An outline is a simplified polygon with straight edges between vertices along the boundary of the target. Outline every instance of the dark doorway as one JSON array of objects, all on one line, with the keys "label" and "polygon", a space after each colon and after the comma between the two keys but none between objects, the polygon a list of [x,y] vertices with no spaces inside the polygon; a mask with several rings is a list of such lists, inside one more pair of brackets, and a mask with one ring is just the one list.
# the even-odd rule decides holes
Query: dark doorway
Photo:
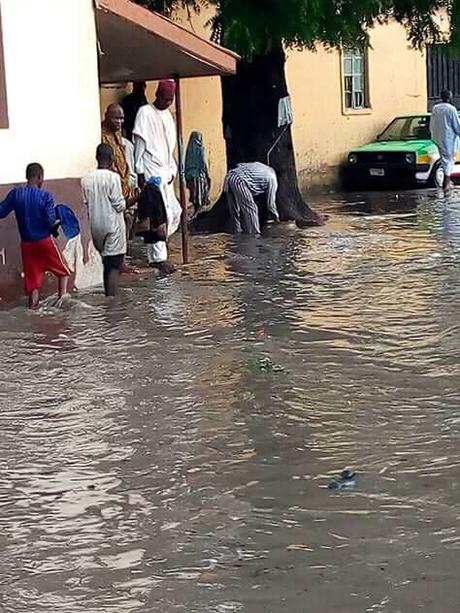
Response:
[{"label": "dark doorway", "polygon": [[458,52],[454,52],[443,45],[429,45],[427,48],[427,73],[428,95],[428,111],[439,100],[440,94],[443,89],[450,89],[454,95],[454,104],[458,109],[460,106],[460,56]]}]

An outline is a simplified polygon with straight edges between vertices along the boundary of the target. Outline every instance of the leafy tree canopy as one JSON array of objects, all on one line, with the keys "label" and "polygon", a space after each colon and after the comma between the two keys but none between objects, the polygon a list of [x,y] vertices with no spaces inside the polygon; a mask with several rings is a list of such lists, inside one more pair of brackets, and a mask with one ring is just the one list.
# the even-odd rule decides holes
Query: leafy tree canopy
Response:
[{"label": "leafy tree canopy", "polygon": [[450,17],[452,41],[456,45],[460,40],[456,25],[460,23],[460,3],[455,0],[246,0],[134,0],[152,10],[168,14],[179,8],[197,11],[206,6],[214,6],[216,14],[211,23],[214,39],[248,58],[255,53],[265,53],[282,45],[301,47],[312,47],[319,42],[332,47],[363,44],[367,41],[367,30],[376,22],[385,22],[392,18],[403,24],[407,29],[409,39],[415,47],[427,42],[434,42],[442,39],[437,16],[441,10]]}]

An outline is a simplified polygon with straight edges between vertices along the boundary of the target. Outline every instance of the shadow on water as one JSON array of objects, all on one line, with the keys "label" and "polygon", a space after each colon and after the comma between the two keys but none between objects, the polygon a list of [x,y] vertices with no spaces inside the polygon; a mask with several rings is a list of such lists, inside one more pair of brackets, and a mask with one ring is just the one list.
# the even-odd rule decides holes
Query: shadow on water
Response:
[{"label": "shadow on water", "polygon": [[[460,465],[459,313],[460,301],[460,196],[441,197],[435,192],[318,196],[313,202],[331,215],[327,226],[319,229],[271,228],[263,238],[193,237],[193,264],[169,279],[127,278],[119,300],[107,304],[99,290],[73,298],[57,309],[47,304],[36,314],[18,307],[1,313],[2,379],[0,395],[0,611],[7,613],[175,613],[252,613],[358,611],[368,612],[451,611],[460,609],[457,564],[460,547],[458,473]],[[328,480],[347,466],[357,470],[355,489],[338,493],[327,489]],[[264,359],[276,369],[253,368]]]}]

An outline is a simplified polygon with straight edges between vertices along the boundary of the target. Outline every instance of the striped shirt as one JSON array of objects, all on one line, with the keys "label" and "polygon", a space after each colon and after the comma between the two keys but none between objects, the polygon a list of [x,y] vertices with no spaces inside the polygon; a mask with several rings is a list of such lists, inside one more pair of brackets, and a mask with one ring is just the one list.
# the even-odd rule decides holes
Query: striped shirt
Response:
[{"label": "striped shirt", "polygon": [[277,175],[273,168],[259,162],[252,163],[243,163],[239,164],[230,172],[242,178],[253,195],[258,196],[266,193],[267,199],[268,211],[278,219],[279,214],[276,205],[276,197],[278,186]]}]

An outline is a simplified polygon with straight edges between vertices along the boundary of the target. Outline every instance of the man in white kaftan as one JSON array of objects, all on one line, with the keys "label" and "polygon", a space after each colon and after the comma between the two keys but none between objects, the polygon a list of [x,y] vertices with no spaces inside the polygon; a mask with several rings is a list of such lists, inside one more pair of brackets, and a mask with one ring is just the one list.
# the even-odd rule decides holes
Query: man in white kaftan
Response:
[{"label": "man in white kaftan", "polygon": [[441,94],[441,98],[442,102],[435,105],[432,111],[430,123],[430,129],[432,138],[439,150],[441,157],[441,162],[444,173],[444,179],[443,188],[446,189],[451,185],[451,176],[454,169],[456,156],[458,148],[458,139],[460,136],[460,121],[458,115],[458,111],[452,103],[452,92],[445,90]]},{"label": "man in white kaftan", "polygon": [[[174,153],[177,143],[177,133],[174,119],[169,109],[174,100],[175,92],[175,85],[173,80],[162,80],[159,85],[155,101],[140,108],[137,114],[133,132],[135,156],[135,167],[139,177],[140,187],[152,180],[158,180],[165,208],[167,221],[166,236],[170,236],[177,231],[180,224],[181,214],[181,207],[174,192],[174,182],[178,169],[174,157]],[[148,264],[159,268],[165,272],[172,272],[172,267],[168,263],[168,254],[166,241],[158,241],[147,246]]]}]

